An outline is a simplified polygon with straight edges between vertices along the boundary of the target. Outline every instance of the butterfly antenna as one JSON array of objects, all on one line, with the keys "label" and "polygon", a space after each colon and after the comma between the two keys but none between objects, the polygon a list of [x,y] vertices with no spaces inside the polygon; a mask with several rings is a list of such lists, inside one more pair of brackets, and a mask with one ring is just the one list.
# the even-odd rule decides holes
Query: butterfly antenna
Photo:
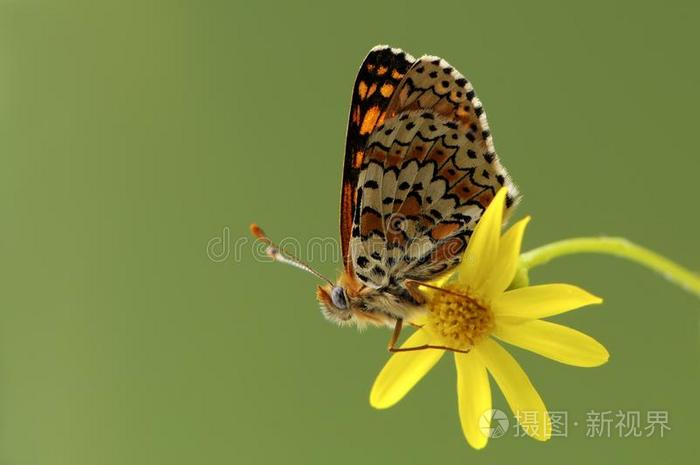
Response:
[{"label": "butterfly antenna", "polygon": [[293,255],[283,251],[279,246],[272,242],[260,227],[255,224],[250,224],[250,231],[257,239],[262,241],[267,245],[266,254],[276,261],[288,264],[302,270],[306,271],[327,282],[332,286],[335,284],[333,282],[312,268],[307,264]]}]

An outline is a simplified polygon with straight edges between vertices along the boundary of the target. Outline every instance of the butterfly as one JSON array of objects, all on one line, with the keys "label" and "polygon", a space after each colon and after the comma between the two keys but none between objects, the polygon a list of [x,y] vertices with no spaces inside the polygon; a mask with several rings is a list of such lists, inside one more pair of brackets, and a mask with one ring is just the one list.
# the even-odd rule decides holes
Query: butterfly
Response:
[{"label": "butterfly", "polygon": [[354,84],[347,133],[341,193],[340,232],[344,269],[336,283],[328,280],[303,262],[279,249],[257,225],[251,225],[251,232],[268,245],[267,253],[275,259],[309,271],[328,283],[316,289],[323,315],[329,320],[341,324],[388,326],[394,328],[388,349],[398,351],[394,346],[404,321],[410,322],[426,311],[417,286],[448,272],[458,264],[477,223],[499,189],[507,186],[506,217],[521,199],[518,191],[496,154],[484,109],[470,82],[444,59],[427,55],[416,59],[402,50],[383,45],[372,48],[361,66]]}]

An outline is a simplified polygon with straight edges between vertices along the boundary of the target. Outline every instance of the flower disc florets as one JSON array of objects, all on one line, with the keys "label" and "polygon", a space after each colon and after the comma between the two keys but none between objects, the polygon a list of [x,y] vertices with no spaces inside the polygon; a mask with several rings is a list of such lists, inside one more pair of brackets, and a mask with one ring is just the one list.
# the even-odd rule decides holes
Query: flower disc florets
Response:
[{"label": "flower disc florets", "polygon": [[491,332],[494,326],[494,320],[493,315],[487,303],[464,293],[463,289],[458,290],[448,285],[444,290],[435,293],[429,304],[429,314],[426,329],[444,341],[445,346],[462,351],[468,350]]}]

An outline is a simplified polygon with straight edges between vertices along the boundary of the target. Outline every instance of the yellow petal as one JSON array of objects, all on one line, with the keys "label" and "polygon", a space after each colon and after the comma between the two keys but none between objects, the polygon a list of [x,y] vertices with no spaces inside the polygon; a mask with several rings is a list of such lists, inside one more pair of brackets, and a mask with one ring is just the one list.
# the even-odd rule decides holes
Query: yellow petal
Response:
[{"label": "yellow petal", "polygon": [[478,292],[485,280],[489,278],[493,269],[499,249],[504,203],[507,192],[507,188],[501,188],[488,207],[479,221],[469,242],[461,263],[456,271],[459,282]]},{"label": "yellow petal", "polygon": [[564,284],[547,284],[516,289],[506,292],[492,300],[492,309],[495,315],[499,317],[504,316],[534,319],[543,318],[566,312],[586,305],[602,303],[602,299],[589,293],[582,289],[572,285]]},{"label": "yellow petal", "polygon": [[499,319],[493,335],[509,343],[562,363],[583,367],[599,366],[607,362],[609,358],[609,353],[602,344],[586,334],[565,326],[542,320],[527,320]]},{"label": "yellow petal", "polygon": [[551,437],[551,421],[545,405],[526,374],[514,358],[499,344],[490,338],[479,344],[476,349],[503,393],[514,415],[518,418],[529,418],[530,420],[527,425],[521,424],[525,432],[535,439],[545,441]]},{"label": "yellow petal", "polygon": [[501,237],[499,249],[492,275],[485,285],[485,291],[486,297],[491,297],[496,296],[503,292],[511,283],[517,270],[522,240],[526,227],[530,220],[530,217],[526,217],[515,224]]},{"label": "yellow petal", "polygon": [[[414,351],[394,353],[377,377],[370,393],[370,403],[373,408],[382,409],[391,407],[404,397],[423,376],[437,363],[444,353],[441,349],[426,349]],[[430,337],[424,330],[417,330],[401,347],[403,348],[420,346],[430,343]]]},{"label": "yellow petal", "polygon": [[458,408],[462,429],[468,443],[475,449],[482,449],[488,443],[488,427],[492,407],[490,386],[487,372],[483,363],[477,354],[471,352],[466,354],[462,353],[455,353],[455,360],[457,376]]}]

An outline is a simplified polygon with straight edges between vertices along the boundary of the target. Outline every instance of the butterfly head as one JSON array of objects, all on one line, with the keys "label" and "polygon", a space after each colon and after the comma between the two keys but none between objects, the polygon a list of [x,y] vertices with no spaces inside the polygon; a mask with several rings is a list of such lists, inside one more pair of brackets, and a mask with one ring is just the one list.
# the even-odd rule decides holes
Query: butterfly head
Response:
[{"label": "butterfly head", "polygon": [[362,328],[369,326],[386,326],[393,327],[397,317],[391,313],[391,309],[396,309],[402,306],[398,298],[380,290],[365,286],[356,279],[352,273],[344,272],[335,284],[330,283],[317,288],[317,297],[323,314],[326,319],[341,326],[352,325]]},{"label": "butterfly head", "polygon": [[333,285],[329,284],[317,287],[317,298],[320,304],[323,315],[330,321],[334,322],[341,325],[351,323],[353,319],[353,311],[351,308],[351,301],[346,289],[339,284]]}]

